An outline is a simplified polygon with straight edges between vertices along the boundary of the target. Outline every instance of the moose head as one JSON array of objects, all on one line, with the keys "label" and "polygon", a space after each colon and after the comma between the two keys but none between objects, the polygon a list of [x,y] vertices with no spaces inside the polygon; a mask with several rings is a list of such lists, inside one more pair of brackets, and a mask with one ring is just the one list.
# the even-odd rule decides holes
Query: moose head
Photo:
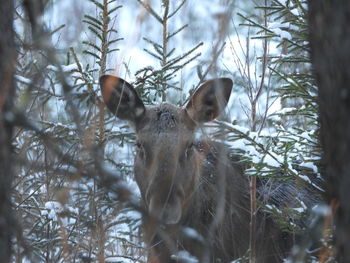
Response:
[{"label": "moose head", "polygon": [[104,101],[109,110],[120,119],[128,121],[136,133],[137,137],[137,151],[134,165],[135,179],[140,189],[142,200],[149,214],[168,225],[172,225],[180,223],[186,210],[195,186],[201,173],[201,164],[203,157],[195,146],[195,131],[197,127],[216,118],[226,106],[229,99],[232,87],[232,81],[227,78],[220,78],[207,81],[198,88],[190,98],[186,106],[182,107],[177,107],[167,103],[163,103],[155,106],[145,106],[141,99],[131,84],[120,78],[104,74],[100,79],[100,84]]}]

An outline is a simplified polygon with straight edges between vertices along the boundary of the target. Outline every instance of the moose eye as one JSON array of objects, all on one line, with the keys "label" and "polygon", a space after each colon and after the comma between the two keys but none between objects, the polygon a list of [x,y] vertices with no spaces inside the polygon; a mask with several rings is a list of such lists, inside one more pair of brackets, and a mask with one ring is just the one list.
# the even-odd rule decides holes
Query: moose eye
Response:
[{"label": "moose eye", "polygon": [[137,154],[142,160],[144,157],[144,153],[145,155],[144,151],[144,147],[142,143],[138,141],[135,143]]},{"label": "moose eye", "polygon": [[185,152],[185,156],[186,158],[190,157],[193,151],[194,145],[193,143],[192,143],[188,145]]}]

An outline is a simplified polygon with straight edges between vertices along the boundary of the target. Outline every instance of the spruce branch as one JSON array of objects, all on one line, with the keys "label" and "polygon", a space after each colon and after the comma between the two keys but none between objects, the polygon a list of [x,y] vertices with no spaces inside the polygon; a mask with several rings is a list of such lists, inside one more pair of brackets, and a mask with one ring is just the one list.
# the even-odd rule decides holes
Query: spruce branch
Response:
[{"label": "spruce branch", "polygon": [[140,0],[136,0],[152,15],[152,16],[156,18],[158,22],[163,23],[162,18],[153,10],[149,4],[144,2],[145,1]]}]

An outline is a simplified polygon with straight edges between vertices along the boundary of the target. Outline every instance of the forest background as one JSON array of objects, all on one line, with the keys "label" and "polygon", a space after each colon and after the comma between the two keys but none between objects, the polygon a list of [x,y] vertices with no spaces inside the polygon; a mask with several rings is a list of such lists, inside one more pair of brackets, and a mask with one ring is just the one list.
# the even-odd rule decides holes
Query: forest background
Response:
[{"label": "forest background", "polygon": [[[15,154],[7,171],[5,159],[1,159],[5,172],[12,171],[11,188],[2,192],[11,197],[13,213],[5,213],[7,219],[14,219],[12,245],[4,245],[3,263],[11,253],[11,262],[145,262],[145,249],[139,231],[141,217],[138,208],[138,192],[132,169],[135,135],[125,122],[118,120],[106,111],[102,102],[98,82],[99,76],[107,73],[119,76],[133,83],[147,105],[167,101],[180,106],[185,104],[188,97],[204,80],[217,77],[230,77],[234,82],[233,93],[225,114],[201,130],[204,135],[228,144],[232,155],[239,155],[250,168],[245,172],[253,184],[257,177],[297,182],[320,194],[332,188],[327,185],[327,177],[323,176],[318,90],[315,77],[312,72],[307,2],[301,0],[221,1],[201,0],[174,1],[166,0],[140,1],[95,0],[77,1],[28,1],[14,1],[14,40],[17,56],[15,67],[16,96],[13,96],[11,115],[4,115],[1,120],[14,125],[11,146]],[[270,204],[258,204],[258,209],[264,209],[278,220],[282,228],[303,233],[317,233],[316,237],[309,234],[292,262],[334,262],[335,256],[331,232],[323,231],[331,229],[332,209],[339,204],[330,202],[332,193],[325,198],[331,206],[320,206],[313,214],[314,226],[301,227],[293,222],[307,215],[307,208],[301,199],[296,207],[278,208]],[[315,257],[306,249],[314,239],[322,239],[319,256]]]}]

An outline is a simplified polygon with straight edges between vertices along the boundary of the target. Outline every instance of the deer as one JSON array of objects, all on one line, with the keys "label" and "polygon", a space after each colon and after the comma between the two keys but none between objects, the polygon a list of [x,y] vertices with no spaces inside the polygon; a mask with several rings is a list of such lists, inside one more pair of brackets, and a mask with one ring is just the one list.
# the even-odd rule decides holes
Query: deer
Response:
[{"label": "deer", "polygon": [[[151,106],[145,105],[132,85],[121,78],[109,75],[102,75],[99,81],[103,100],[108,109],[118,118],[127,121],[136,134],[136,153],[134,161],[134,176],[140,191],[142,206],[145,212],[142,217],[143,236],[148,248],[148,263],[169,263],[182,261],[179,252],[184,251],[198,262],[228,262],[246,257],[249,253],[250,219],[249,183],[244,173],[244,167],[238,159],[232,160],[227,155],[226,146],[222,143],[205,138],[198,138],[196,132],[202,125],[215,119],[223,112],[230,98],[233,82],[228,78],[218,78],[206,81],[191,95],[186,106],[178,107],[168,103]],[[270,215],[258,210],[255,231],[256,263],[280,263],[288,254],[293,242],[293,236],[289,233],[282,231]],[[292,193],[285,199],[292,198]]]}]

